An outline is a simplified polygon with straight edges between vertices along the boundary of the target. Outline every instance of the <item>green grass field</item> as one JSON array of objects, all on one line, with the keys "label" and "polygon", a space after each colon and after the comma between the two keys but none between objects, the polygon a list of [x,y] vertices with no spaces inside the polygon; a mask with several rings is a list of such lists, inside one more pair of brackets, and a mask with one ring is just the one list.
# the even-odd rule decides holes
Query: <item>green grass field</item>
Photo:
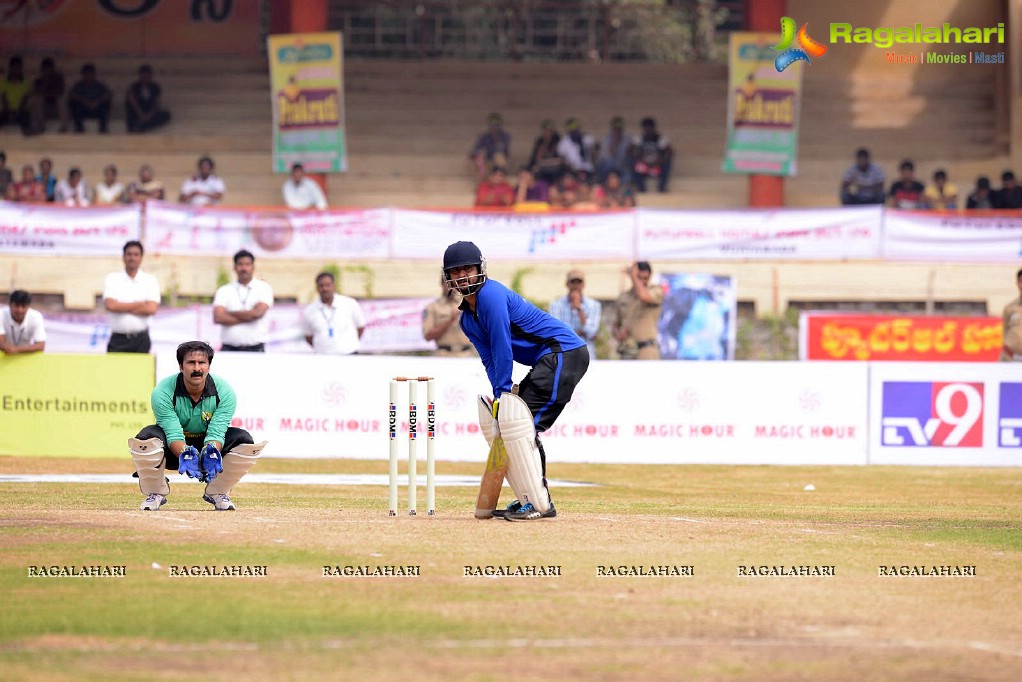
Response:
[{"label": "green grass field", "polygon": [[[125,484],[0,483],[0,592],[0,678],[7,680],[173,680],[206,677],[258,680],[909,680],[1017,680],[1022,666],[1022,477],[1021,469],[564,465],[551,462],[553,478],[595,483],[599,486],[554,489],[559,518],[530,524],[472,519],[476,489],[438,487],[438,517],[386,517],[386,488],[240,484],[234,491],[237,513],[215,513],[199,499],[200,487],[173,476],[171,502],[158,513],[140,513],[138,488]],[[0,474],[129,472],[129,461],[7,458],[0,458]],[[384,473],[386,462],[266,460],[256,473]],[[28,577],[32,566],[125,565],[125,577]],[[323,566],[419,566],[419,577],[323,577]],[[170,566],[266,566],[266,577],[171,577]],[[465,577],[465,566],[552,566],[560,566],[557,577]],[[880,576],[879,566],[975,566],[975,576]],[[834,566],[834,576],[738,576],[741,566]],[[599,576],[598,570],[622,566],[691,566],[692,576]],[[480,466],[440,462],[442,474],[477,474]]]}]

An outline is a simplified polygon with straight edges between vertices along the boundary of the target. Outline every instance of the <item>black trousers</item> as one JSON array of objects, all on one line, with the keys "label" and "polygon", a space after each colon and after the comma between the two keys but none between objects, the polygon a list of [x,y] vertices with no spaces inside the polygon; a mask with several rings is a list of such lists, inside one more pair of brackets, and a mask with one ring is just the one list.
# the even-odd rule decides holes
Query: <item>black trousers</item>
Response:
[{"label": "black trousers", "polygon": [[239,345],[223,344],[221,348],[222,351],[244,352],[265,352],[264,344],[260,343],[261,344],[249,345]]},{"label": "black trousers", "polygon": [[[163,444],[167,468],[177,470],[179,466],[178,457],[171,453],[170,446],[163,428],[155,424],[144,427],[135,437],[142,440],[153,438],[159,438]],[[229,426],[225,433],[222,453],[230,452],[237,444],[254,444],[254,439],[247,430]],[[186,444],[201,450],[204,445],[205,437],[201,435],[193,437],[186,436],[185,440]]]},{"label": "black trousers", "polygon": [[553,352],[543,356],[520,383],[518,395],[529,407],[533,414],[537,433],[541,433],[551,427],[572,397],[573,391],[586,372],[590,361],[588,348],[584,345],[576,349],[565,352]]},{"label": "black trousers", "polygon": [[151,346],[151,341],[148,330],[132,334],[112,333],[109,340],[107,348],[107,352],[112,353],[149,353]]},{"label": "black trousers", "polygon": [[107,130],[110,112],[110,102],[104,102],[93,108],[88,107],[77,101],[73,101],[68,104],[70,114],[74,122],[76,131],[82,132],[84,119],[98,119],[101,132]]}]

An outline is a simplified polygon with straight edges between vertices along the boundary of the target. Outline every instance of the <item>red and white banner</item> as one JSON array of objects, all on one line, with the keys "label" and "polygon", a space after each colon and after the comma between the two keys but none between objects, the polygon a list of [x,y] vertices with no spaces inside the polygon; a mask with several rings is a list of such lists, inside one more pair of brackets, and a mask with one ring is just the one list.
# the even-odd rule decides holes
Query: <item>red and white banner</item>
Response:
[{"label": "red and white banner", "polygon": [[987,211],[950,214],[888,210],[878,206],[820,209],[685,211],[641,209],[607,212],[527,213],[492,211],[438,211],[385,208],[358,210],[294,211],[270,208],[200,208],[160,202],[149,203],[143,216],[138,207],[76,209],[0,202],[0,253],[35,255],[107,255],[119,253],[124,241],[141,237],[152,254],[229,256],[244,247],[260,257],[322,258],[325,254],[348,261],[397,258],[438,261],[447,245],[460,240],[474,240],[489,259],[570,261],[651,259],[658,262],[684,260],[829,260],[874,259],[985,262],[1015,262],[1022,254],[1022,211]]},{"label": "red and white banner", "polygon": [[803,312],[800,316],[800,358],[804,360],[850,360],[991,362],[998,360],[1002,345],[1002,320],[994,317],[906,316]]},{"label": "red and white banner", "polygon": [[[805,464],[864,464],[866,457],[867,363],[703,363],[602,361],[593,363],[564,412],[544,439],[552,473],[559,462]],[[340,457],[384,459],[388,456],[388,387],[390,378],[401,375],[436,377],[437,459],[479,462],[481,473],[487,450],[477,425],[476,395],[491,393],[483,366],[478,359],[421,357],[325,356],[226,353],[214,360],[213,371],[222,374],[238,392],[237,422],[271,444],[268,454],[283,457]],[[178,371],[173,354],[158,355],[157,378]],[[407,441],[407,389],[403,389],[400,408],[402,449]],[[419,389],[419,410],[425,410],[425,390]],[[520,380],[527,368],[516,367],[515,380]],[[622,390],[635,394],[622,401]]]},{"label": "red and white banner", "polygon": [[141,211],[138,205],[109,208],[72,208],[0,201],[0,253],[19,255],[103,255],[120,254],[125,241],[140,239]]},{"label": "red and white banner", "polygon": [[890,210],[884,213],[885,231],[882,256],[887,259],[1017,263],[1022,254],[1022,211],[991,211],[950,213]]},{"label": "red and white banner", "polygon": [[[360,344],[361,352],[372,353],[422,351],[435,349],[435,343],[423,340],[421,327],[422,312],[431,299],[425,298],[360,300],[367,325]],[[185,340],[204,339],[216,348],[220,348],[222,327],[213,323],[212,305],[196,305],[185,308],[161,308],[153,321],[151,332],[154,353],[174,355],[175,348]],[[103,313],[46,313],[44,314],[47,336],[46,352],[63,353],[104,353],[109,339],[107,316]],[[267,345],[267,353],[313,353],[301,333],[302,305],[274,305],[267,313],[270,339]]]},{"label": "red and white banner", "polygon": [[230,256],[242,248],[252,251],[257,257],[310,258],[336,257],[347,260],[389,257],[391,249],[390,209],[298,211],[250,208],[198,208],[158,202],[147,204],[146,233],[147,249],[154,254]]},{"label": "red and white banner", "polygon": [[876,258],[880,248],[882,208],[878,207],[857,207],[851,208],[812,210],[679,211],[639,210],[638,258],[654,260],[703,259],[753,260],[804,259],[836,260]]},{"label": "red and white banner", "polygon": [[441,260],[445,247],[457,241],[468,240],[475,242],[488,259],[519,259],[560,260],[583,259],[627,259],[633,251],[636,215],[633,211],[602,213],[527,213],[482,211],[442,212],[395,209],[393,222],[395,234],[393,257]]}]

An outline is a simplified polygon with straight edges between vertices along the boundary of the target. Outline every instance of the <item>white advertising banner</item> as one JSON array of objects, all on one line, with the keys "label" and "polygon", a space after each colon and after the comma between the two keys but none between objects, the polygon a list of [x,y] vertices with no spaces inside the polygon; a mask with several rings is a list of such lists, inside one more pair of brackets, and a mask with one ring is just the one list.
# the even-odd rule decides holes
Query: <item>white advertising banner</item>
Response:
[{"label": "white advertising banner", "polygon": [[293,258],[322,258],[326,256],[346,259],[383,258],[389,256],[391,235],[390,209],[301,211],[249,208],[198,208],[152,201],[147,207],[146,230],[148,249],[154,254],[207,255],[230,256],[240,249],[248,249],[258,256]]},{"label": "white advertising banner", "polygon": [[[435,344],[424,340],[421,329],[422,311],[431,299],[424,298],[367,300],[359,302],[367,322],[361,342],[361,352],[373,353],[435,350]],[[185,340],[205,340],[216,348],[220,348],[222,327],[213,323],[212,305],[196,305],[185,308],[161,308],[155,317],[150,331],[154,354],[169,352],[172,357],[177,346]],[[44,315],[47,334],[46,351],[60,353],[105,353],[110,333],[105,313],[48,313]],[[313,353],[301,332],[301,305],[274,305],[267,313],[269,332],[268,353]]]},{"label": "white advertising banner", "polygon": [[439,260],[448,244],[467,239],[476,243],[488,259],[520,259],[559,260],[592,259],[627,259],[633,253],[636,215],[631,211],[604,213],[526,213],[504,212],[442,212],[395,209],[393,221],[395,236],[393,256],[397,258]]},{"label": "white advertising banner", "polygon": [[141,208],[137,205],[109,208],[80,208],[6,202],[0,201],[0,253],[20,255],[46,255],[53,256],[98,255],[107,256],[120,253],[125,242],[139,239],[141,227]]},{"label": "white advertising banner", "polygon": [[[867,363],[701,363],[604,361],[593,363],[555,427],[542,437],[553,468],[559,462],[784,464],[865,464],[867,440]],[[477,359],[361,356],[337,357],[300,355],[225,353],[214,358],[213,371],[223,375],[239,393],[236,424],[271,442],[266,454],[278,457],[336,457],[384,459],[388,456],[388,380],[401,375],[436,377],[437,459],[484,463],[487,449],[478,429],[476,395],[491,393],[483,366]],[[398,409],[402,457],[407,457],[407,387],[401,386]],[[178,370],[173,354],[160,353],[157,364],[158,379]],[[425,387],[418,392],[420,418],[425,408]],[[520,380],[527,368],[516,367],[515,380]]]},{"label": "white advertising banner", "polygon": [[870,464],[921,465],[1022,466],[1022,363],[892,363],[871,363],[870,420],[873,425],[869,446]]},{"label": "white advertising banner", "polygon": [[971,212],[946,214],[911,211],[885,210],[882,256],[890,259],[980,262],[999,262],[1016,263],[1022,255],[1022,213],[1017,211],[1005,212],[982,212],[978,215]]},{"label": "white advertising banner", "polygon": [[872,259],[878,257],[880,245],[882,208],[878,206],[834,209],[806,210],[685,211],[639,210],[637,257],[654,261],[703,258],[752,260],[803,259],[813,260]]}]

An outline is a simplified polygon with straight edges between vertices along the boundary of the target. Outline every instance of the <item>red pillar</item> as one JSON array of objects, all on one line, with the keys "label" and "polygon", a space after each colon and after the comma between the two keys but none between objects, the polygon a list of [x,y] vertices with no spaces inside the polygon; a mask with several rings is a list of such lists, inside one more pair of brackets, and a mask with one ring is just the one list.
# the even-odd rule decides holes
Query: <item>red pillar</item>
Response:
[{"label": "red pillar", "polygon": [[[326,31],[328,27],[328,0],[291,0],[289,4],[289,15],[290,19],[289,26],[289,33],[313,33]],[[306,173],[311,178],[322,188],[325,196],[329,199],[327,177],[326,173]]]},{"label": "red pillar", "polygon": [[[756,32],[778,32],[780,25],[780,19],[786,15],[786,0],[747,0],[745,4],[746,20],[746,30]],[[749,190],[748,201],[750,207],[780,207],[784,205],[784,176],[754,174],[749,176]]]}]

